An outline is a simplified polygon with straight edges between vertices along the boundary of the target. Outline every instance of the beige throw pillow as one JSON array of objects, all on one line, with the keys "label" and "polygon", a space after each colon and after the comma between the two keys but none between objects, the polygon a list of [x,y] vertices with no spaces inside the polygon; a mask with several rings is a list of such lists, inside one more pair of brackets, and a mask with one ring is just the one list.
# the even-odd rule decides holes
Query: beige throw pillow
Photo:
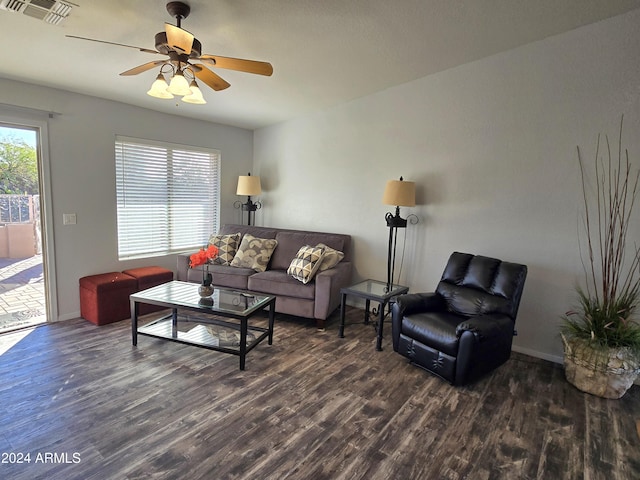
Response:
[{"label": "beige throw pillow", "polygon": [[241,233],[235,233],[237,234],[221,235],[214,234],[209,237],[209,245],[213,245],[217,247],[219,252],[217,257],[213,262],[214,264],[229,265],[233,259],[237,251],[240,241]]},{"label": "beige throw pillow", "polygon": [[245,234],[237,251],[230,265],[236,267],[250,268],[258,272],[264,272],[266,269],[272,254],[276,247],[278,242],[274,239],[267,239],[257,238],[250,234]]},{"label": "beige throw pillow", "polygon": [[324,251],[324,255],[322,259],[321,263],[319,267],[319,271],[323,271],[332,268],[340,262],[344,257],[344,253],[340,251],[334,249],[322,243],[315,246],[318,248],[322,248]]},{"label": "beige throw pillow", "polygon": [[307,245],[301,247],[292,261],[286,273],[305,284],[309,283],[313,278],[319,267],[323,257],[324,249]]}]

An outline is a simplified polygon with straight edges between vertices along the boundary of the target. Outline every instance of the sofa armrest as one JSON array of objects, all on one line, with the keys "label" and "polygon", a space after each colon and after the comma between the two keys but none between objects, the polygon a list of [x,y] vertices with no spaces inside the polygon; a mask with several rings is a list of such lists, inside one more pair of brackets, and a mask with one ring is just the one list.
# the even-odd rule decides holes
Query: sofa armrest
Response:
[{"label": "sofa armrest", "polygon": [[315,278],[315,295],[314,318],[324,320],[340,305],[341,301],[340,289],[350,285],[352,273],[352,263],[342,261],[332,268],[318,273]]},{"label": "sofa armrest", "polygon": [[189,281],[188,277],[190,258],[191,253],[181,253],[176,256],[177,266],[177,271],[176,280],[181,281],[185,281],[185,282]]}]

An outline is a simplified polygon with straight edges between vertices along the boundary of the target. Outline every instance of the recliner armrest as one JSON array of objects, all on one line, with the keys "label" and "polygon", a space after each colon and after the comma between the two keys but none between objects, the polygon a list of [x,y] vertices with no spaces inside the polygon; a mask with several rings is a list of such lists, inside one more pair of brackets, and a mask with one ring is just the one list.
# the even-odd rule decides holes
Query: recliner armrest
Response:
[{"label": "recliner armrest", "polygon": [[401,332],[402,319],[407,315],[430,311],[441,311],[445,309],[446,305],[442,296],[436,293],[416,293],[412,294],[404,294],[397,297],[391,308],[392,324],[392,339],[394,351],[398,352],[399,339]]},{"label": "recliner armrest", "polygon": [[508,333],[509,336],[513,335],[514,322],[507,315],[483,315],[470,318],[459,324],[456,328],[456,334],[459,339],[465,331],[473,333],[477,340],[480,341]]},{"label": "recliner armrest", "polygon": [[416,313],[431,311],[436,311],[445,310],[446,306],[442,296],[433,292],[428,293],[422,293],[406,294],[396,297],[396,302],[397,306],[396,311],[399,316],[404,316]]}]

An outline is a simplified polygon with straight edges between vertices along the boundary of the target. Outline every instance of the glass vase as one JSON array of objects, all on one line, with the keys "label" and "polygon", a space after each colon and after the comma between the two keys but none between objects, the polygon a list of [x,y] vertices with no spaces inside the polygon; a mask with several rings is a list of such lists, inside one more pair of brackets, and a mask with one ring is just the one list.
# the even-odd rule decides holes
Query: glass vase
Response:
[{"label": "glass vase", "polygon": [[199,287],[198,292],[200,296],[204,298],[206,297],[210,297],[214,292],[214,287],[211,285],[200,284]]}]

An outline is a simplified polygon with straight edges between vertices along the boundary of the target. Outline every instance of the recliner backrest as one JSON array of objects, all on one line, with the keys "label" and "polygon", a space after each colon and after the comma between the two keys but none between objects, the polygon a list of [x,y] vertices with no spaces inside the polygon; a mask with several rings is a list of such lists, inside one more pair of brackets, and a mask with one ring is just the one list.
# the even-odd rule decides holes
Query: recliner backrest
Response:
[{"label": "recliner backrest", "polygon": [[454,252],[450,257],[436,291],[444,298],[449,311],[468,317],[484,314],[498,313],[507,315],[515,321],[522,293],[527,272],[527,266],[519,264],[506,262],[493,258],[457,252]]}]

